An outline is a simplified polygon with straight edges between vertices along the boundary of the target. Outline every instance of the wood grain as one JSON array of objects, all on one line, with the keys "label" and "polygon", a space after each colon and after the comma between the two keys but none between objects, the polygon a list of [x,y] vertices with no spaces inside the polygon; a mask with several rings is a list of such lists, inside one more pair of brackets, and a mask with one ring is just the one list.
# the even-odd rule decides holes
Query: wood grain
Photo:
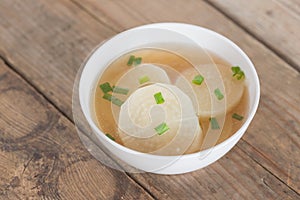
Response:
[{"label": "wood grain", "polygon": [[236,147],[224,157],[217,162],[201,170],[187,174],[172,176],[162,176],[151,174],[134,174],[134,177],[144,185],[148,189],[152,191],[155,196],[161,199],[244,199],[295,199],[300,198],[298,194],[286,187],[286,185],[280,181],[255,162],[250,159],[243,151],[240,147]]},{"label": "wood grain", "polygon": [[145,191],[123,172],[117,171],[104,166],[91,156],[83,146],[72,123],[63,116],[40,95],[23,80],[12,71],[0,60],[0,161],[0,199],[101,199],[152,199],[150,195]]},{"label": "wood grain", "polygon": [[[244,137],[244,142],[237,145],[243,149],[246,145],[251,146],[246,153],[273,173],[300,194],[300,177],[295,174],[300,174],[300,155],[300,125],[300,110],[297,105],[300,98],[300,90],[296,88],[300,83],[300,77],[299,73],[268,49],[217,11],[206,4],[198,1],[178,1],[171,5],[164,1],[147,1],[138,10],[135,15],[143,15],[135,20],[137,21],[130,20],[123,25],[116,24],[121,27],[120,31],[127,25],[129,27],[151,22],[168,21],[172,20],[176,21],[193,23],[213,29],[223,34],[231,39],[244,49],[253,61],[256,66],[261,82],[261,105],[255,119]],[[99,20],[103,21],[103,17],[106,17],[105,22],[108,23],[111,17],[111,25],[117,20],[120,24],[118,12],[124,18],[129,9],[139,2],[132,0],[125,2],[118,2],[119,5],[118,10],[115,2],[111,7],[107,1],[105,5],[109,7],[112,14],[102,14],[105,10],[103,6],[105,1],[96,1],[90,0],[89,3],[80,4],[91,12],[99,14]],[[179,12],[180,8],[185,6],[187,2],[193,6]],[[168,12],[163,11],[168,6]],[[174,20],[174,13],[176,13],[176,17]],[[128,13],[129,17],[132,14]],[[284,24],[279,25],[284,27]]]},{"label": "wood grain", "polygon": [[300,71],[300,33],[299,35],[300,27],[300,12],[299,1],[289,0],[267,0],[269,1],[254,0],[250,3],[246,0],[234,1],[236,0],[206,0],[215,6],[235,21],[253,35],[273,50],[299,71]]},{"label": "wood grain", "polygon": [[0,49],[0,54],[13,66],[27,79],[34,83],[37,89],[41,91],[64,112],[69,116],[73,115],[70,108],[71,102],[73,81],[77,71],[82,62],[91,50],[99,43],[103,40],[114,34],[111,30],[101,25],[74,4],[66,0],[60,1],[45,1],[17,0],[15,1],[5,0],[0,2],[0,33],[0,43],[2,47]]},{"label": "wood grain", "polygon": [[279,5],[284,7],[284,9],[288,10],[290,14],[299,19],[300,17],[300,2],[297,0],[276,0],[275,2],[279,4]]},{"label": "wood grain", "polygon": [[[161,176],[149,174],[136,174],[132,176],[159,199],[191,198],[196,197],[241,199],[249,197],[256,198],[266,197],[282,199],[288,198],[295,199],[299,198],[299,185],[299,140],[299,111],[297,104],[299,93],[289,83],[299,85],[299,74],[271,51],[206,3],[192,0],[183,1],[177,0],[171,4],[166,1],[139,1],[135,0],[115,1],[78,1],[74,4],[68,1],[42,1],[24,0],[14,1],[2,0],[0,4],[0,30],[0,54],[17,71],[30,82],[71,119],[71,95],[72,83],[78,68],[84,58],[93,47],[103,39],[111,36],[117,32],[136,25],[153,22],[166,21],[175,21],[191,23],[211,28],[227,36],[240,45],[253,60],[261,77],[262,89],[262,104],[256,117],[242,141],[225,157],[216,163],[203,170],[180,176]],[[75,174],[69,176],[70,180],[76,180],[77,185],[62,194],[66,199],[72,193],[76,193],[74,188],[81,187],[83,192],[91,187],[95,191],[95,186],[84,187],[77,180],[87,180]],[[70,174],[80,171],[85,172],[89,169],[95,173],[99,172],[95,167],[93,161],[78,164],[76,169],[65,170]],[[273,107],[278,107],[280,111],[288,111],[282,118]],[[279,142],[284,138],[286,146]],[[98,184],[100,180],[93,180],[92,183]],[[279,92],[276,87],[285,92]],[[267,107],[271,101],[272,107]],[[62,187],[69,187],[62,183]],[[81,170],[82,166],[87,170]],[[276,126],[271,125],[276,122]],[[18,183],[17,178],[14,182]],[[88,194],[93,192],[89,190]]]}]

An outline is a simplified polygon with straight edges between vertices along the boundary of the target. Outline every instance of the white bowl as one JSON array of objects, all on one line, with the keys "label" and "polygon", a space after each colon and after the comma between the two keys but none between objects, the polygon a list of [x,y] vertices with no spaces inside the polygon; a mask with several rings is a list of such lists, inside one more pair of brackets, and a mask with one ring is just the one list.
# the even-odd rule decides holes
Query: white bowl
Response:
[{"label": "white bowl", "polygon": [[[217,33],[201,27],[193,25],[177,23],[160,23],[156,24],[151,24],[138,27],[128,30],[117,35],[105,42],[95,50],[87,61],[81,75],[79,85],[79,97],[81,108],[87,121],[99,140],[112,154],[126,163],[138,169],[148,172],[163,174],[178,174],[193,171],[204,167],[216,161],[226,154],[239,140],[245,132],[254,116],[258,106],[260,94],[260,89],[259,80],[255,69],[252,63],[245,53],[236,45],[232,41]],[[129,149],[111,140],[103,134],[94,121],[91,103],[95,86],[100,75],[109,63],[124,53],[141,46],[146,46],[150,43],[173,42],[175,41],[184,42],[193,42],[211,51],[224,58],[231,63],[241,65],[247,77],[246,79],[250,96],[249,105],[249,111],[243,126],[229,138],[221,143],[209,149],[199,152],[191,154],[179,156],[161,156],[143,153]]]}]

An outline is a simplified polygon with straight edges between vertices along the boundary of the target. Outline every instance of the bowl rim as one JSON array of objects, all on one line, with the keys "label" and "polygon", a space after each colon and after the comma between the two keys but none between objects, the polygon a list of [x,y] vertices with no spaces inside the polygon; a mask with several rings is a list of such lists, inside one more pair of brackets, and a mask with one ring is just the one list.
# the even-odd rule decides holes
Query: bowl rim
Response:
[{"label": "bowl rim", "polygon": [[[196,25],[183,23],[171,22],[164,22],[160,23],[153,23],[134,27],[119,33],[110,38],[106,40],[101,42],[88,56],[83,64],[83,68],[80,76],[79,85],[79,98],[81,109],[90,127],[95,131],[98,138],[100,136],[104,141],[109,143],[119,149],[127,153],[135,155],[139,155],[149,159],[153,158],[157,159],[174,158],[188,159],[189,158],[199,157],[199,154],[205,154],[215,149],[219,149],[232,143],[237,143],[243,135],[253,119],[257,110],[259,104],[260,96],[260,84],[258,75],[254,66],[250,59],[242,49],[232,41],[224,36],[216,32],[206,28]],[[249,112],[247,119],[239,129],[227,139],[216,145],[207,149],[188,154],[168,156],[162,155],[158,155],[147,153],[140,152],[129,148],[122,145],[108,138],[98,127],[94,122],[92,118],[86,111],[83,105],[85,101],[82,96],[80,90],[82,82],[82,74],[83,74],[88,62],[93,55],[100,49],[102,45],[111,40],[117,36],[127,33],[133,30],[148,28],[162,28],[173,27],[180,27],[184,28],[188,27],[193,29],[197,29],[207,33],[224,41],[237,51],[245,60],[250,68],[254,76],[255,88],[255,95],[254,103],[252,108]],[[103,70],[108,66],[104,66],[101,70]]]}]

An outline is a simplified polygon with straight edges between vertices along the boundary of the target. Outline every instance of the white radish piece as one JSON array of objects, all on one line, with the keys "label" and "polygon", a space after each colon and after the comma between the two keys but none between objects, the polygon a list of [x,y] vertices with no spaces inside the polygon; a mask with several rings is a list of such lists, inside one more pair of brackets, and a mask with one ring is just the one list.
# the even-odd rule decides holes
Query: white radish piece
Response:
[{"label": "white radish piece", "polygon": [[[184,153],[191,153],[200,149],[202,138],[202,132],[190,98],[175,86],[167,84],[153,84],[138,89],[125,101],[121,108],[118,122],[120,137],[124,146],[142,152],[160,155],[180,155]],[[160,134],[154,129],[163,123],[167,124],[168,130],[161,134]],[[163,103],[158,104],[153,95],[160,93],[164,100]]]},{"label": "white radish piece", "polygon": [[[165,70],[158,66],[148,63],[144,63],[137,66],[133,67],[123,75],[120,78],[116,84],[116,88],[117,87],[127,90],[128,92],[126,95],[118,93],[113,91],[112,95],[116,98],[120,100],[121,102],[125,102],[126,100],[130,95],[132,93],[140,87],[142,87],[149,84],[158,83],[170,83],[170,80],[168,75]],[[115,120],[116,118],[116,123],[117,123],[119,116],[120,108],[117,106],[113,106],[113,103],[112,105],[112,110],[114,118]]]},{"label": "white radish piece", "polygon": [[[197,115],[204,118],[208,118],[212,116],[224,115],[229,112],[238,104],[241,99],[244,89],[244,80],[238,80],[232,76],[231,67],[218,64],[207,64],[205,65],[201,65],[196,68],[190,68],[182,72],[182,76],[177,79],[175,85],[187,94],[191,99],[195,108],[197,111]],[[203,76],[204,80],[200,86],[191,82],[199,74]],[[224,98],[220,100],[216,98],[215,91],[218,88],[224,97]],[[212,101],[216,102],[213,105]]]}]

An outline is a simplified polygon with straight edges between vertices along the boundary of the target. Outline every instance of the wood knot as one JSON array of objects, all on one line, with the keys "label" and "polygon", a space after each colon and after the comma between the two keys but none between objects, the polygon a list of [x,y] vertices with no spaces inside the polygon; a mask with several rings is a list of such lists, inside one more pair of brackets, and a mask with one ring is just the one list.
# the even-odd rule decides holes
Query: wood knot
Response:
[{"label": "wood knot", "polygon": [[17,176],[13,177],[13,178],[10,182],[10,186],[13,188],[20,186],[20,180],[18,176]]},{"label": "wood knot", "polygon": [[266,13],[267,15],[272,17],[273,15],[273,11],[271,10],[267,10]]}]

